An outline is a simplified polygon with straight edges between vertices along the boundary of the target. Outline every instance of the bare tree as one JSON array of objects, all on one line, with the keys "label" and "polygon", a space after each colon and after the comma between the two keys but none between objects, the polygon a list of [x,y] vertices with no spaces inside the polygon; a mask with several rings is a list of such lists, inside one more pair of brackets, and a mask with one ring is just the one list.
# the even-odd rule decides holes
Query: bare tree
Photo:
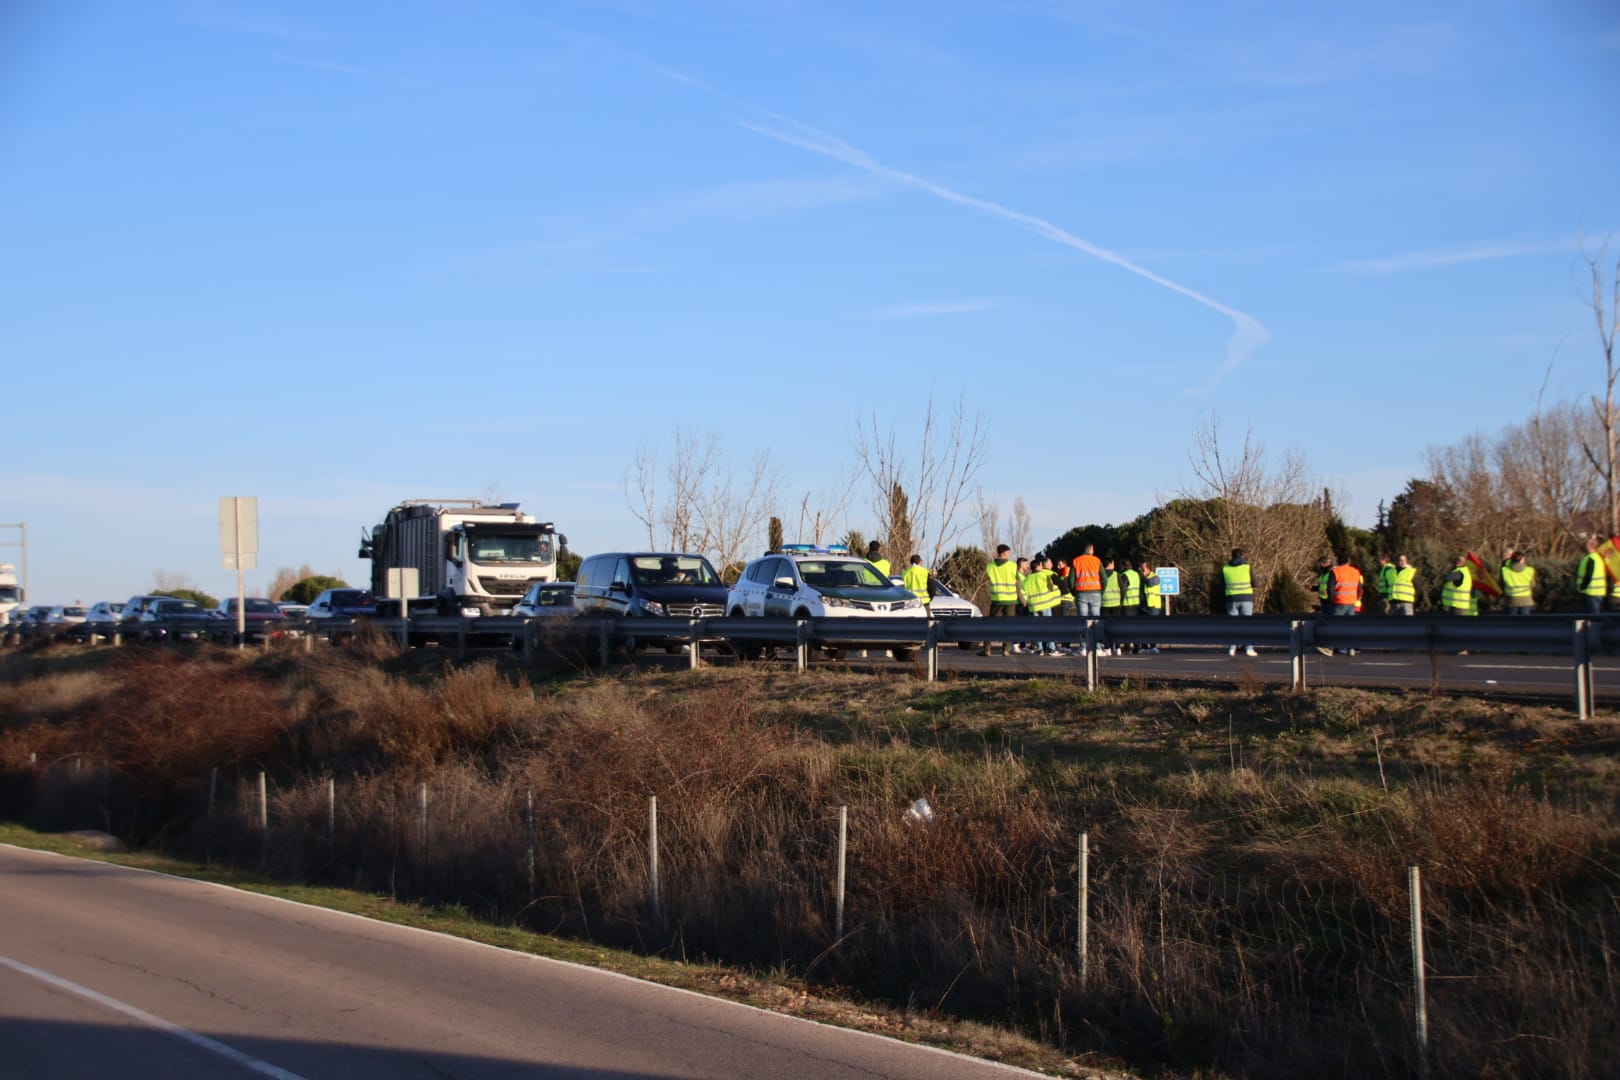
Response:
[{"label": "bare tree", "polygon": [[1312,584],[1314,558],[1324,550],[1328,514],[1302,455],[1291,449],[1273,466],[1263,445],[1248,428],[1240,447],[1233,449],[1222,442],[1218,416],[1212,414],[1194,433],[1189,459],[1194,479],[1169,499],[1164,498],[1148,541],[1152,549],[1190,564],[1186,585],[1192,593],[1207,585],[1214,568],[1226,560],[1233,548],[1244,548],[1252,562],[1256,595],[1264,598],[1279,575],[1291,576],[1302,585]]},{"label": "bare tree", "polygon": [[854,492],[856,477],[855,473],[841,474],[827,486],[815,492],[806,491],[799,501],[798,521],[793,542],[821,544],[827,542],[829,537],[840,536],[845,529],[848,507]]},{"label": "bare tree", "polygon": [[999,534],[1000,526],[999,502],[984,491],[982,487],[975,490],[974,517],[979,530],[981,542],[980,546],[988,558],[993,558],[997,547],[1002,541]]},{"label": "bare tree", "polygon": [[289,567],[279,567],[262,595],[273,601],[280,599],[282,593],[300,580],[314,576],[313,568],[308,564],[304,564],[296,569]]},{"label": "bare tree", "polygon": [[779,473],[766,450],[752,455],[740,477],[726,459],[720,437],[712,431],[696,432],[676,426],[667,463],[662,465],[658,451],[646,443],[640,448],[620,484],[630,511],[647,530],[648,546],[708,555],[720,568],[739,561],[763,540],[766,527],[778,504]]},{"label": "bare tree", "polygon": [[859,472],[869,481],[874,512],[886,539],[895,531],[893,494],[897,484],[909,496],[907,506],[914,549],[932,565],[978,522],[971,509],[977,490],[977,479],[987,457],[988,421],[983,411],[968,415],[965,395],[959,396],[948,418],[939,417],[932,394],[925,408],[920,437],[912,446],[903,446],[892,427],[882,430],[875,412],[857,425],[855,449]]},{"label": "bare tree", "polygon": [[1013,500],[1011,513],[1006,524],[1006,533],[1009,538],[1008,542],[1015,558],[1029,557],[1033,555],[1033,537],[1031,523],[1027,507],[1021,495]]},{"label": "bare tree", "polygon": [[1620,434],[1620,415],[1616,411],[1615,390],[1620,371],[1616,366],[1615,349],[1617,326],[1620,322],[1620,256],[1611,269],[1606,266],[1608,239],[1594,253],[1589,253],[1583,242],[1580,252],[1590,274],[1590,304],[1595,320],[1604,369],[1603,395],[1591,394],[1590,403],[1597,422],[1601,439],[1583,442],[1582,447],[1588,461],[1601,480],[1606,501],[1608,535],[1620,534],[1620,492],[1617,488],[1616,457]]}]

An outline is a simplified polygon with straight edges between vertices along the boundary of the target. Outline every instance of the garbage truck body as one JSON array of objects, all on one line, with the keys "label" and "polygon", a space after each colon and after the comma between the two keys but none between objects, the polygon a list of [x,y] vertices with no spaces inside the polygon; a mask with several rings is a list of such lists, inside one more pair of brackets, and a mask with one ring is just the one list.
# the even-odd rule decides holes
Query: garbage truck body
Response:
[{"label": "garbage truck body", "polygon": [[533,583],[556,581],[559,558],[566,556],[566,540],[553,526],[519,510],[517,502],[488,505],[476,500],[407,500],[390,510],[384,520],[363,535],[359,557],[372,560],[372,594],[388,597],[390,568],[416,569],[418,576],[418,595],[437,597],[440,615],[507,615]]}]

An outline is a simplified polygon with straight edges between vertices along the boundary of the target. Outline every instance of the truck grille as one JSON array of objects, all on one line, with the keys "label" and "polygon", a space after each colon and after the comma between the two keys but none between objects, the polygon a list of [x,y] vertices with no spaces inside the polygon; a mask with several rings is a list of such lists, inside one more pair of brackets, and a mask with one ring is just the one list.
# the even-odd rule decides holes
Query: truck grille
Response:
[{"label": "truck grille", "polygon": [[479,584],[486,595],[495,596],[521,596],[527,592],[530,582],[525,580],[506,580],[487,578],[479,578]]}]

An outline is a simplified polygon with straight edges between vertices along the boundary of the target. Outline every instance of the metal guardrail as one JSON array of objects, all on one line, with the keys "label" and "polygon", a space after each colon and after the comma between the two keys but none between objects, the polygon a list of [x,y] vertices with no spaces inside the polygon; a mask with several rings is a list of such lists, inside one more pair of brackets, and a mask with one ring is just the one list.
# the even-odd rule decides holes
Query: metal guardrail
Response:
[{"label": "metal guardrail", "polygon": [[[1306,655],[1315,648],[1436,654],[1463,652],[1567,656],[1571,658],[1577,716],[1590,717],[1594,701],[1593,656],[1620,653],[1620,615],[1579,616],[1550,614],[1524,617],[1380,617],[1208,616],[1080,618],[791,618],[469,618],[434,616],[364,620],[379,630],[414,644],[435,643],[465,649],[480,639],[522,648],[527,657],[556,640],[595,650],[605,666],[616,642],[631,638],[676,643],[696,668],[703,644],[726,644],[745,657],[771,647],[791,646],[799,670],[807,668],[813,650],[870,647],[920,651],[928,680],[938,679],[940,649],[945,646],[1056,642],[1081,646],[1088,689],[1097,686],[1100,649],[1123,644],[1150,642],[1159,645],[1233,645],[1286,650],[1290,659],[1290,685],[1297,690],[1306,688]],[[329,619],[310,622],[313,632],[331,638],[355,633],[361,620]]]}]

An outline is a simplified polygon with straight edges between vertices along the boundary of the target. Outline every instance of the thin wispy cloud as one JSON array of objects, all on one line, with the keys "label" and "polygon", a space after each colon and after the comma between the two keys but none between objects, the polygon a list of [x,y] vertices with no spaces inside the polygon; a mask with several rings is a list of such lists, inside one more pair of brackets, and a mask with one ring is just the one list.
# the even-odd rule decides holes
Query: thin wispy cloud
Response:
[{"label": "thin wispy cloud", "polygon": [[1003,306],[1002,301],[991,299],[973,299],[969,300],[892,305],[873,311],[872,317],[882,319],[902,319],[935,317],[979,313],[994,310]]},{"label": "thin wispy cloud", "polygon": [[1220,313],[1234,323],[1225,361],[1211,376],[1203,391],[1208,392],[1271,336],[1261,321],[1191,288],[1145,268],[1119,254],[1077,236],[1044,219],[990,201],[956,191],[935,181],[882,164],[865,152],[836,137],[786,117],[769,113],[775,125],[742,120],[741,125],[756,134],[836,160],[868,173],[922,191],[944,200],[1012,223],[1039,236],[1111,264]]},{"label": "thin wispy cloud", "polygon": [[681,213],[755,218],[770,217],[816,209],[824,206],[864,201],[880,194],[877,185],[838,178],[802,178],[737,182],[717,185],[671,197],[666,206]]},{"label": "thin wispy cloud", "polygon": [[1448,248],[1426,249],[1377,258],[1347,260],[1334,265],[1331,269],[1348,274],[1360,276],[1381,276],[1453,267],[1497,260],[1563,252],[1576,250],[1574,241],[1512,242],[1491,242]]}]

